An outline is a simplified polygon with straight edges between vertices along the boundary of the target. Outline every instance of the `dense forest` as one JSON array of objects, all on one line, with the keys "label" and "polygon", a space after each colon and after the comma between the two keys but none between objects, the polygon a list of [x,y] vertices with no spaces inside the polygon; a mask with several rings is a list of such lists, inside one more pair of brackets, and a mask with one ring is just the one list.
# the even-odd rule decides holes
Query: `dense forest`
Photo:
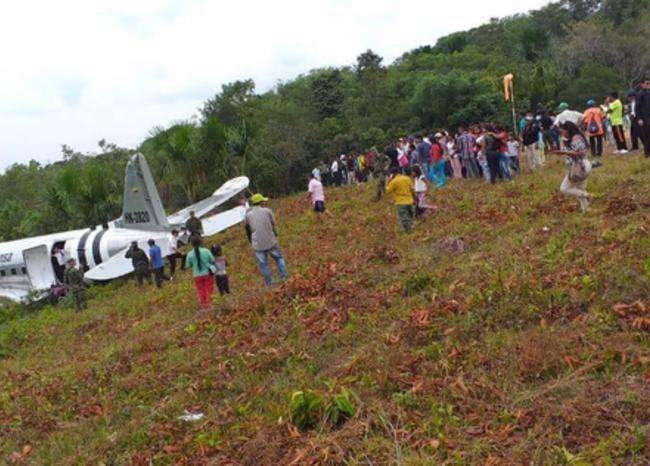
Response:
[{"label": "dense forest", "polygon": [[12,165],[0,178],[0,241],[100,223],[120,215],[124,168],[128,156],[139,149],[151,164],[163,200],[170,211],[209,194],[226,179],[242,173],[250,177],[256,190],[275,195],[302,189],[309,170],[320,160],[345,152],[383,145],[397,136],[478,121],[510,122],[510,109],[501,95],[501,76],[514,72],[518,110],[544,105],[551,107],[564,100],[581,109],[588,98],[602,99],[607,92],[629,90],[650,68],[650,0],[562,0],[530,13],[498,19],[468,31],[457,32],[403,54],[390,65],[370,49],[360,54],[353,66],[316,69],[259,94],[252,79],[225,84],[217,94],[203,102],[200,119],[179,122],[171,126],[154,128],[137,149],[122,148],[103,140],[99,141],[97,153],[79,153],[64,145],[60,162],[43,166],[37,162]]}]

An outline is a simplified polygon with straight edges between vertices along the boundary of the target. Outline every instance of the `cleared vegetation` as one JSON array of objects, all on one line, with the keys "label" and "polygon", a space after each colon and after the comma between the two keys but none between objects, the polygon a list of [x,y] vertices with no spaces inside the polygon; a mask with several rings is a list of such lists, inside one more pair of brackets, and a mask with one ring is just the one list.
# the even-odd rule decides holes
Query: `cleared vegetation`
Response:
[{"label": "cleared vegetation", "polygon": [[[650,460],[650,345],[650,161],[637,156],[606,158],[589,180],[589,189],[597,195],[590,213],[580,215],[575,200],[561,196],[557,189],[565,168],[556,159],[542,172],[492,187],[477,181],[454,182],[432,196],[440,209],[407,236],[398,229],[390,202],[372,203],[372,185],[328,190],[328,205],[335,217],[318,225],[301,195],[271,202],[280,223],[280,239],[293,277],[284,285],[265,291],[241,227],[217,237],[229,260],[233,295],[227,302],[215,297],[217,316],[207,318],[197,315],[195,294],[188,274],[162,288],[139,293],[131,282],[93,288],[89,309],[82,313],[60,306],[8,318],[0,328],[0,461],[39,464],[312,464],[647,464]],[[177,419],[186,411],[205,414],[201,420],[188,422]]]}]

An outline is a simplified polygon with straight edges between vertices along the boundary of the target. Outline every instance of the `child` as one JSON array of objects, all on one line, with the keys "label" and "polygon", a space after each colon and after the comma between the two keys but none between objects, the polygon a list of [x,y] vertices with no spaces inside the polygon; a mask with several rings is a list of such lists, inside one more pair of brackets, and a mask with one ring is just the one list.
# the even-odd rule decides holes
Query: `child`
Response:
[{"label": "child", "polygon": [[413,166],[414,189],[416,200],[416,206],[415,213],[416,217],[420,217],[426,210],[436,210],[435,206],[426,205],[426,196],[428,188],[428,181],[426,176],[422,172],[418,164]]},{"label": "child", "polygon": [[510,162],[510,166],[517,172],[519,172],[519,151],[520,145],[518,141],[514,137],[512,133],[509,133],[508,137],[507,148],[507,154]]},{"label": "child", "polygon": [[224,255],[220,246],[215,245],[210,249],[215,259],[215,267],[216,269],[215,278],[218,290],[221,296],[225,294],[230,294],[229,282],[226,269],[227,265],[227,261]]}]

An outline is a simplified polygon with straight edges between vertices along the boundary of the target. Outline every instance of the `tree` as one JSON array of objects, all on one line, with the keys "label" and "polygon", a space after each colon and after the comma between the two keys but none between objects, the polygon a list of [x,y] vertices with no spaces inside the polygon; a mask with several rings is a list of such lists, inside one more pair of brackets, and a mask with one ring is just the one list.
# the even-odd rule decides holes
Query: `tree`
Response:
[{"label": "tree", "polygon": [[611,23],[595,18],[582,22],[575,23],[570,30],[568,38],[558,49],[558,56],[562,64],[574,75],[581,66],[590,61],[616,70],[622,75],[624,83],[629,87],[634,86],[644,75],[650,67],[650,49],[647,45],[647,39],[650,35],[650,13],[646,12],[623,28],[614,28]]},{"label": "tree", "polygon": [[336,69],[327,69],[315,75],[310,84],[311,96],[312,103],[320,119],[322,119],[339,116],[343,102],[344,96],[341,88],[343,83],[340,70]]},{"label": "tree", "polygon": [[375,53],[369,48],[367,51],[361,54],[357,58],[357,62],[355,70],[359,79],[363,80],[367,76],[376,73],[382,69],[382,64],[383,58]]},{"label": "tree", "polygon": [[202,107],[201,112],[203,119],[217,118],[223,124],[227,126],[238,124],[245,118],[245,111],[246,107],[255,96],[255,83],[251,78],[243,81],[239,80],[222,85],[221,93],[217,94],[211,99],[207,100]]}]

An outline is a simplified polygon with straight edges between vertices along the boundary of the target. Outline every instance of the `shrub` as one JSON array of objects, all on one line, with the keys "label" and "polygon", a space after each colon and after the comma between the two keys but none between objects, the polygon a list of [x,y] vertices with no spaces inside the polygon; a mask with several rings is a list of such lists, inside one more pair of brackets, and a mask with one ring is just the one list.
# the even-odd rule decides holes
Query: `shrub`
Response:
[{"label": "shrub", "polygon": [[293,424],[301,430],[305,430],[313,428],[317,425],[322,416],[323,408],[323,397],[311,391],[297,391],[292,394],[290,407],[291,411],[291,420]]},{"label": "shrub", "polygon": [[344,388],[337,394],[333,395],[332,399],[328,405],[326,411],[326,417],[334,426],[338,426],[345,422],[348,419],[354,416],[356,412],[356,408],[353,399],[355,396],[351,390]]}]

